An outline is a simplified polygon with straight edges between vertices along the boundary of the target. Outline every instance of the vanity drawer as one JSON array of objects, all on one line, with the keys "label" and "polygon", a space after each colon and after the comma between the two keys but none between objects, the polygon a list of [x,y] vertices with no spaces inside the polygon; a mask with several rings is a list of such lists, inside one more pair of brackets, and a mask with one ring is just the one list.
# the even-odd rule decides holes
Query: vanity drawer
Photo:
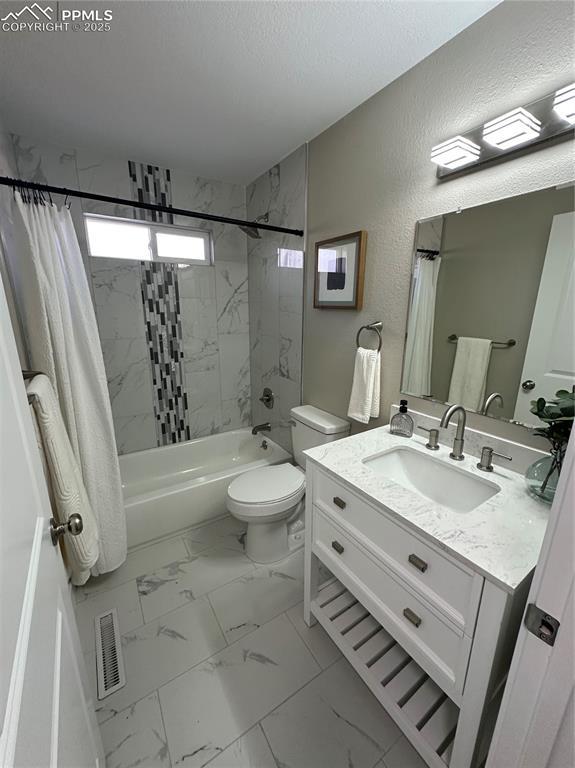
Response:
[{"label": "vanity drawer", "polygon": [[447,692],[451,690],[458,695],[462,692],[472,640],[459,631],[437,612],[425,604],[418,595],[398,580],[365,549],[316,507],[313,512],[313,547],[316,554],[332,572],[424,669],[440,683]]},{"label": "vanity drawer", "polygon": [[425,599],[432,602],[455,624],[472,637],[481,593],[483,578],[427,544],[418,537],[390,519],[387,515],[364,501],[344,486],[321,472],[315,471],[313,481],[314,504],[341,519],[342,524],[352,528],[351,533],[358,536],[360,541],[405,581],[419,591]]}]

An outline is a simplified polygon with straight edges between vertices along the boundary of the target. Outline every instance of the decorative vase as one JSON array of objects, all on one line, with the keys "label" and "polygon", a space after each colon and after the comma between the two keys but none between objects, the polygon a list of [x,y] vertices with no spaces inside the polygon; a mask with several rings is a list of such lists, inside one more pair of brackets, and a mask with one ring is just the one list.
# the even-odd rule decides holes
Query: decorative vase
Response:
[{"label": "decorative vase", "polygon": [[550,475],[554,460],[552,456],[546,456],[539,459],[529,466],[525,474],[526,483],[529,494],[545,503],[550,505],[554,498],[559,477],[559,472],[556,465]]}]

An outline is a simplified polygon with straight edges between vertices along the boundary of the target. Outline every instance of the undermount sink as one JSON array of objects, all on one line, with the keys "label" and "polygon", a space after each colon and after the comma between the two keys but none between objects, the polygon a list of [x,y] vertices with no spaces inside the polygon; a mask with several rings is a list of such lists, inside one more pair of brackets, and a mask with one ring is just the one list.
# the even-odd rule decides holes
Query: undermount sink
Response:
[{"label": "undermount sink", "polygon": [[376,455],[367,457],[362,461],[373,471],[403,487],[429,500],[458,512],[470,512],[500,491],[499,486],[487,480],[477,477],[458,467],[451,466],[441,460],[408,447],[398,447]]}]

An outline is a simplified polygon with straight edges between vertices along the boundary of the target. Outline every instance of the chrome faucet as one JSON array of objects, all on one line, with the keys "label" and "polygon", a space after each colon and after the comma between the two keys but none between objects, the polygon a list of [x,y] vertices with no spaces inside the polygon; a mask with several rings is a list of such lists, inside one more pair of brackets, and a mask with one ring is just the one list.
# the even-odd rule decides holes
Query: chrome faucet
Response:
[{"label": "chrome faucet", "polygon": [[486,399],[482,413],[482,415],[488,415],[488,411],[491,405],[497,401],[499,404],[499,408],[503,408],[504,404],[503,398],[501,394],[497,392],[493,392]]},{"label": "chrome faucet", "polygon": [[252,429],[252,435],[257,435],[259,432],[264,431],[271,431],[271,424],[268,422],[262,424],[254,426]]},{"label": "chrome faucet", "polygon": [[452,452],[449,454],[451,459],[461,461],[464,457],[463,451],[464,443],[464,437],[466,422],[466,412],[463,406],[455,404],[448,407],[441,419],[439,427],[446,428],[449,424],[453,415],[457,413],[458,417],[455,440],[454,439]]}]

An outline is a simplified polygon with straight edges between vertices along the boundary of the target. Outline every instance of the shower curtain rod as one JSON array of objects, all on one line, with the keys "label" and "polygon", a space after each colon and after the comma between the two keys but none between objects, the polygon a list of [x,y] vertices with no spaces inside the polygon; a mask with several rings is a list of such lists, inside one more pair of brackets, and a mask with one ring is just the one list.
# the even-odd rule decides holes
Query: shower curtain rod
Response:
[{"label": "shower curtain rod", "polygon": [[7,186],[15,188],[24,188],[36,191],[98,201],[117,205],[128,206],[156,212],[169,214],[239,226],[299,236],[303,236],[303,230],[276,226],[250,221],[172,207],[97,194],[27,181],[0,176],[0,186]]}]

